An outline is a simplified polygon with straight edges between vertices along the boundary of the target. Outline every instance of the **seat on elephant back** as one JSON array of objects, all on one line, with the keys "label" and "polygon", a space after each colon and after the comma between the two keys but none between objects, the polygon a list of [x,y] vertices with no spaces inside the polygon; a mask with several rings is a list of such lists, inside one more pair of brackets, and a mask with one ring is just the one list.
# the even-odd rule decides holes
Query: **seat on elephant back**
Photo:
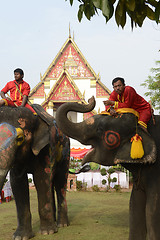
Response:
[{"label": "seat on elephant back", "polygon": [[[139,117],[139,113],[135,110],[131,108],[118,108],[120,109],[115,109],[115,111],[119,114],[127,113],[131,113],[134,114],[138,119]],[[103,111],[99,114],[104,115],[110,115],[110,112],[104,111]]]},{"label": "seat on elephant back", "polygon": [[39,117],[49,125],[53,124],[54,120],[55,120],[54,117],[47,113],[41,105],[37,104],[32,104],[32,108],[35,110]]}]

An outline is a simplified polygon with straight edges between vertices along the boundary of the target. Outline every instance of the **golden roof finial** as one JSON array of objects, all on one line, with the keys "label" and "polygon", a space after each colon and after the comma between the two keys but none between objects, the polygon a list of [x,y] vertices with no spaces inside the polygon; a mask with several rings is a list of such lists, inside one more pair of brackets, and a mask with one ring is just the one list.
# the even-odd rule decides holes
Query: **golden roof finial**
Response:
[{"label": "golden roof finial", "polygon": [[70,22],[69,24],[69,38],[71,38],[71,34],[70,27]]},{"label": "golden roof finial", "polygon": [[85,89],[82,96],[84,99],[85,97]]},{"label": "golden roof finial", "polygon": [[100,106],[98,109],[98,113],[100,113]]},{"label": "golden roof finial", "polygon": [[42,74],[40,72],[40,79],[42,82]]},{"label": "golden roof finial", "polygon": [[100,80],[100,72],[98,72],[97,79],[98,80]]}]

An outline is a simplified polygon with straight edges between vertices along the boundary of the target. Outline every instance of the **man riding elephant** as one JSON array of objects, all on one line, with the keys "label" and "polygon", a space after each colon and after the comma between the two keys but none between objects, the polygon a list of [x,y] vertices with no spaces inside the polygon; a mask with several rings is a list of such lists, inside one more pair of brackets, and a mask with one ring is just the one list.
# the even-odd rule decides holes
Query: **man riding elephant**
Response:
[{"label": "man riding elephant", "polygon": [[109,100],[104,101],[104,103],[106,111],[109,111],[112,116],[116,115],[117,114],[115,110],[121,108],[131,108],[135,110],[139,113],[139,118],[138,122],[141,127],[146,131],[147,131],[147,124],[151,117],[151,109],[150,105],[144,98],[137,94],[134,88],[129,86],[125,86],[125,82],[123,78],[119,77],[115,77],[117,78],[113,79],[112,83],[114,90],[111,94],[109,98]]}]

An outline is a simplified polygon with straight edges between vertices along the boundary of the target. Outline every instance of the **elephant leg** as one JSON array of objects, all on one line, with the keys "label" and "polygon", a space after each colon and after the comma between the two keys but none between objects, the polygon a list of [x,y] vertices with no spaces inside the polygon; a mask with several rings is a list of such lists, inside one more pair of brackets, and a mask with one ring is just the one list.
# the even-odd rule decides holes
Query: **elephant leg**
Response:
[{"label": "elephant leg", "polygon": [[[40,224],[41,234],[45,235],[48,234],[52,234],[57,232],[57,228],[55,220],[55,216],[53,212],[54,205],[53,202],[54,199],[52,199],[51,182],[51,175],[50,166],[45,165],[45,167],[42,165],[44,165],[44,161],[42,164],[37,164],[33,175],[35,186],[37,191],[38,199],[38,205],[40,220]],[[46,159],[48,158],[46,155]]]},{"label": "elephant leg", "polygon": [[67,148],[66,152],[64,147],[64,151],[65,153],[66,154],[62,155],[66,157],[62,157],[61,161],[60,161],[56,164],[55,175],[54,173],[53,183],[56,191],[58,206],[58,217],[57,222],[59,227],[69,226],[68,214],[66,196],[67,180],[68,176],[69,160],[69,153]]},{"label": "elephant leg", "polygon": [[133,185],[133,189],[131,194],[130,203],[130,227],[129,240],[146,240],[146,219],[145,215],[146,201],[146,196],[145,192],[140,189],[136,189]]},{"label": "elephant leg", "polygon": [[[146,216],[147,230],[147,234],[148,240],[159,240],[160,238],[160,229],[159,225],[160,219],[160,203],[159,194],[160,196],[159,190],[159,186],[158,181],[156,184],[156,186],[155,187],[155,183],[152,188],[149,188],[150,191],[149,192],[147,195],[146,212]],[[156,181],[154,178],[155,182],[156,182]]]},{"label": "elephant leg", "polygon": [[20,175],[13,167],[10,172],[11,185],[13,193],[15,200],[17,211],[18,226],[17,229],[13,235],[13,239],[23,240],[24,239],[26,240],[33,237],[34,235],[32,231],[31,220],[30,204],[29,197],[29,188],[27,175],[25,172],[21,177]]}]

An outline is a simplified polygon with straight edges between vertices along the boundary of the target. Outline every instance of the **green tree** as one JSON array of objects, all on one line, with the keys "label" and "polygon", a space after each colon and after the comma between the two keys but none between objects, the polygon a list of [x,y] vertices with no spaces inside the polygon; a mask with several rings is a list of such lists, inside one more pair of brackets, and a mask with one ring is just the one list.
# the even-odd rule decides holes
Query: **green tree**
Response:
[{"label": "green tree", "polygon": [[148,90],[145,94],[145,96],[149,96],[153,106],[154,106],[155,110],[159,110],[159,114],[160,112],[160,61],[157,61],[155,62],[157,66],[156,68],[151,68],[151,72],[153,73],[153,76],[148,75],[148,79],[144,80],[146,81],[140,85],[148,88]]},{"label": "green tree", "polygon": [[[158,24],[159,23],[160,11],[160,0],[106,0],[76,0],[79,2],[78,19],[80,22],[82,19],[84,14],[89,21],[95,14],[98,14],[99,9],[102,13],[106,21],[106,24],[114,15],[117,25],[122,27],[123,28],[125,26],[127,17],[130,19],[131,23],[131,27],[133,28],[137,26],[137,25],[141,28],[146,17],[147,18],[154,21]],[[69,0],[71,5],[73,4],[74,0]]]}]

